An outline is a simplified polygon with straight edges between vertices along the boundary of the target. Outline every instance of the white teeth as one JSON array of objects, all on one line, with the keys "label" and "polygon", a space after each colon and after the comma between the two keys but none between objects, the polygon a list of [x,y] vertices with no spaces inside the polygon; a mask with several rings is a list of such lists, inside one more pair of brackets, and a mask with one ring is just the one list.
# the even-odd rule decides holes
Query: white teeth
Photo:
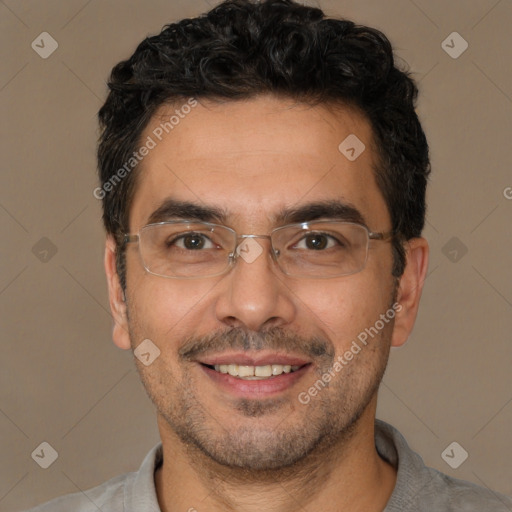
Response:
[{"label": "white teeth", "polygon": [[283,365],[272,365],[272,375],[280,375],[282,372],[283,374]]},{"label": "white teeth", "polygon": [[264,366],[256,366],[254,370],[254,375],[258,377],[270,377],[272,374],[272,366],[270,365],[266,365]]},{"label": "white teeth", "polygon": [[280,375],[283,373],[289,373],[298,370],[300,366],[283,365],[275,364],[271,365],[255,366],[231,364],[227,365],[223,364],[224,365],[215,365],[214,367],[216,371],[233,376],[249,380],[256,380],[270,377]]},{"label": "white teeth", "polygon": [[238,376],[241,377],[248,377],[255,376],[254,372],[255,368],[254,366],[247,366],[239,365],[238,368]]}]

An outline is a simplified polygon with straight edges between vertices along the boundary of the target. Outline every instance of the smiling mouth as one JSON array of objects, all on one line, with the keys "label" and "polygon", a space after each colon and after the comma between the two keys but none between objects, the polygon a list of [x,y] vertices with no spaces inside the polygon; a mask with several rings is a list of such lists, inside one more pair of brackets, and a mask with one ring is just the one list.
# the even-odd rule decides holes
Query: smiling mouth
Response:
[{"label": "smiling mouth", "polygon": [[219,373],[224,374],[228,374],[239,379],[246,380],[267,380],[285,374],[294,372],[305,366],[308,366],[308,364],[300,366],[298,365],[288,365],[274,364],[258,366],[253,366],[233,364],[210,365],[201,363],[206,367]]}]

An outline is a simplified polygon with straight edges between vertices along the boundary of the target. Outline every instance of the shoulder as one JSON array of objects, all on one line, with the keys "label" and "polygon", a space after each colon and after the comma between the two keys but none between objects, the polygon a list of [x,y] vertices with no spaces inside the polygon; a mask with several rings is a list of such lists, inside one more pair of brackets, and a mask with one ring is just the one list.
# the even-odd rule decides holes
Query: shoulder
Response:
[{"label": "shoulder", "polygon": [[79,492],[62,496],[40,505],[25,512],[71,512],[98,512],[99,509],[103,512],[117,512],[123,509],[123,499],[125,483],[130,478],[131,473],[120,475],[98,486],[83,492]]},{"label": "shoulder", "polygon": [[409,447],[405,439],[396,428],[380,420],[376,420],[375,431],[376,448],[380,456],[386,460],[397,469],[397,478],[394,490],[384,512],[399,512],[413,510],[417,512],[485,512],[512,512],[512,499],[488,489],[469,482],[451,477],[435,469],[426,466],[420,456]]},{"label": "shoulder", "polygon": [[27,512],[119,512],[123,510],[130,510],[150,512],[159,512],[159,509],[154,481],[154,471],[161,464],[163,457],[162,444],[158,443],[146,455],[138,471],[122,474],[111,479],[92,489],[62,496],[26,511]]},{"label": "shoulder", "polygon": [[496,512],[512,512],[512,499],[508,497],[486,488],[467,481],[454,478],[432,468],[427,468],[431,480],[417,499],[419,504],[422,500],[430,505],[430,509],[463,512],[479,512],[483,511]]}]

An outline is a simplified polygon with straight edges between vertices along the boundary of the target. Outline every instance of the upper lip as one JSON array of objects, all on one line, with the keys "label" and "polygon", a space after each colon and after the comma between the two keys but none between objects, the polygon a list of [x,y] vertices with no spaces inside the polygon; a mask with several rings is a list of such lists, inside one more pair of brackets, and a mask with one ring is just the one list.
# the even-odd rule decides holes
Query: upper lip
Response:
[{"label": "upper lip", "polygon": [[275,364],[297,366],[302,366],[311,362],[303,357],[277,352],[269,352],[254,354],[247,352],[223,352],[217,354],[207,355],[198,360],[199,363],[212,366],[217,365],[232,364],[236,364],[244,366],[263,366]]}]

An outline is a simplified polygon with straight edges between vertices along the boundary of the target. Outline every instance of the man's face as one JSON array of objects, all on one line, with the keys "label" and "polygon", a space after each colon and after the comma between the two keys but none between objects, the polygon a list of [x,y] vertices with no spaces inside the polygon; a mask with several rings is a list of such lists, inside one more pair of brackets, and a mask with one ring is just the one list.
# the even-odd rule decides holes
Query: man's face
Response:
[{"label": "man's face", "polygon": [[[366,267],[359,273],[329,279],[301,278],[284,275],[271,259],[269,240],[256,239],[265,251],[251,263],[240,258],[226,275],[194,279],[170,279],[146,273],[133,243],[127,249],[127,291],[128,327],[132,348],[149,338],[162,352],[148,367],[136,361],[145,387],[157,407],[162,435],[174,436],[194,446],[219,463],[251,469],[269,469],[292,464],[323,445],[348,436],[353,425],[373,401],[387,362],[393,322],[387,323],[346,365],[304,405],[298,398],[326,373],[339,356],[343,357],[361,332],[370,327],[394,304],[391,243],[371,241]],[[268,96],[248,101],[198,104],[145,158],[130,213],[130,230],[135,233],[149,222],[150,215],[169,199],[222,209],[228,213],[224,223],[240,234],[268,235],[277,226],[271,218],[284,209],[333,200],[352,205],[359,210],[371,231],[390,231],[391,223],[387,207],[374,179],[372,167],[376,162],[370,126],[356,111],[298,105]],[[288,363],[301,369],[266,380],[243,380],[209,369],[206,364],[239,362],[259,366]],[[354,133],[367,147],[357,159],[351,162],[338,148],[342,141]],[[175,108],[162,108],[147,128],[142,141],[173,113]]]}]

